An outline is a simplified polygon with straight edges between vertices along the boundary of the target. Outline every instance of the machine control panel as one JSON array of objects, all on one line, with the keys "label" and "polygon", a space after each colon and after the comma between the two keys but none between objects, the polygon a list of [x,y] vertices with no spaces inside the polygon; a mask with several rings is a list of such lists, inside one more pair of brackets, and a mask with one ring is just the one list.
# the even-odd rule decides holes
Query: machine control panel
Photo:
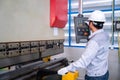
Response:
[{"label": "machine control panel", "polygon": [[83,15],[79,14],[78,16],[74,17],[74,23],[75,31],[76,39],[76,43],[83,43],[88,41],[88,37],[90,34],[89,25],[88,27],[87,23],[84,22],[87,21],[88,18],[87,17],[83,17]]},{"label": "machine control panel", "polygon": [[120,21],[114,21],[115,30],[118,31],[120,31]]}]

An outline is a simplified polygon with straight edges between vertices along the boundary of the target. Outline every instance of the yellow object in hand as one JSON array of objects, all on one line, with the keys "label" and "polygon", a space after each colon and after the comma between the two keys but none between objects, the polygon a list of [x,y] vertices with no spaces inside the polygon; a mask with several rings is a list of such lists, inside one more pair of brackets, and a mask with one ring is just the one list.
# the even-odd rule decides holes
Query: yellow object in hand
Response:
[{"label": "yellow object in hand", "polygon": [[79,75],[78,71],[74,71],[76,72],[69,72],[66,74],[62,76],[62,80],[76,80],[77,79]]}]

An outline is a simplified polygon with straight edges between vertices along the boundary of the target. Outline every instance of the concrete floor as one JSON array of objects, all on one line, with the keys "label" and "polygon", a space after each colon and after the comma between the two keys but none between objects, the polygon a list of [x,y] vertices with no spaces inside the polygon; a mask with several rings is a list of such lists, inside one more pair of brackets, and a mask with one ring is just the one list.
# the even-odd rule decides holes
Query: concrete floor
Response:
[{"label": "concrete floor", "polygon": [[[118,50],[110,50],[109,55],[109,69],[110,75],[109,80],[120,80],[120,63],[118,57]],[[65,47],[64,52],[65,53],[52,57],[54,58],[61,57],[59,56],[63,57],[67,57],[69,61],[73,61],[72,60],[74,61],[80,58],[81,54],[83,53],[85,49],[81,48],[69,48]],[[80,75],[79,80],[84,80],[85,70],[81,69],[79,71]]]}]

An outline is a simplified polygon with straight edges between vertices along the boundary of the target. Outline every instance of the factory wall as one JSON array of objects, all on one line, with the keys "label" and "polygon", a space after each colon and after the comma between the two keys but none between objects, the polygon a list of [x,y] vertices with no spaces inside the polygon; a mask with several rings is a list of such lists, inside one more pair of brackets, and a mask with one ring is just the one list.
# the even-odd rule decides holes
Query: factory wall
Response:
[{"label": "factory wall", "polygon": [[[92,11],[93,12],[95,10],[100,10],[104,12],[102,13],[104,13],[106,17],[106,21],[103,28],[104,28],[105,32],[107,32],[108,33],[110,37],[110,41],[112,45],[113,49],[114,48],[118,47],[118,33],[116,32],[113,33],[113,26],[112,21],[114,17],[114,20],[119,20],[120,16],[120,1],[118,0],[82,0],[80,1],[82,1],[82,5],[81,9],[79,6],[81,3],[79,2],[80,0],[73,0],[69,0],[68,15],[68,22],[65,28],[64,27],[65,35],[65,40],[64,45],[66,46],[70,46],[68,47],[73,46],[71,47],[78,46],[76,47],[86,46],[86,43],[81,43],[77,44],[79,43],[76,44],[75,30],[74,25],[74,17],[78,15],[80,13],[81,13],[85,16],[83,17],[89,17]],[[82,11],[81,12],[78,10],[82,9]],[[114,16],[112,19],[113,14]]]}]

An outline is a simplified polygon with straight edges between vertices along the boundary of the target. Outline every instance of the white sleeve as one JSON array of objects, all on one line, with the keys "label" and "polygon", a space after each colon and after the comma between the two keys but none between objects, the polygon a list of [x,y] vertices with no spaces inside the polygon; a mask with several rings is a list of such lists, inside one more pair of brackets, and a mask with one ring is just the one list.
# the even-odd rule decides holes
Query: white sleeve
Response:
[{"label": "white sleeve", "polygon": [[86,68],[95,57],[98,51],[99,47],[97,43],[95,43],[97,42],[92,40],[90,41],[89,41],[86,47],[86,50],[85,51],[82,55],[80,59],[72,63],[68,66],[68,70],[71,71],[75,71],[75,69],[80,68]]}]

